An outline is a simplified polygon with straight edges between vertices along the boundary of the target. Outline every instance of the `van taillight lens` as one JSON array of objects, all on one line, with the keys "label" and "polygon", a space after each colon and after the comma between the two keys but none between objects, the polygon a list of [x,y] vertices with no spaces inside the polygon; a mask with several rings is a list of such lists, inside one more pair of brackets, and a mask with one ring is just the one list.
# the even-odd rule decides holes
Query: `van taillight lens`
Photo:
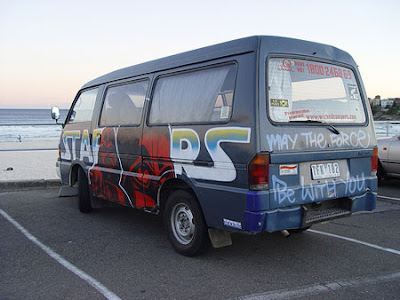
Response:
[{"label": "van taillight lens", "polygon": [[378,167],[378,148],[374,148],[373,150],[373,154],[371,158],[371,175],[376,175]]},{"label": "van taillight lens", "polygon": [[270,159],[269,154],[257,154],[248,165],[248,176],[249,188],[252,190],[261,190],[268,189],[269,173],[269,163]]}]

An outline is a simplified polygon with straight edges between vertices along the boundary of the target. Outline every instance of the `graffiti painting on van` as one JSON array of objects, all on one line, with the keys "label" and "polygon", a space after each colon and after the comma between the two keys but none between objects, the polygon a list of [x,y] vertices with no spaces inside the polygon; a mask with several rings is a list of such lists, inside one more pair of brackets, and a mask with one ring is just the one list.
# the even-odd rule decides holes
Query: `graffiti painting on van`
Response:
[{"label": "graffiti painting on van", "polygon": [[[124,168],[118,146],[118,128],[105,128],[102,133],[101,137],[101,141],[93,156],[98,157],[97,161],[89,171],[90,181],[93,192],[97,197],[113,201],[139,209],[155,207],[156,203],[158,189],[162,183],[166,180],[174,177],[173,166],[169,156],[169,142],[166,137],[158,134],[148,135],[144,134],[139,141],[139,146],[144,159],[140,155],[132,162]],[[161,161],[159,157],[167,157]],[[153,156],[156,159],[146,159]],[[153,178],[159,178],[157,181]]]},{"label": "graffiti painting on van", "polygon": [[[93,167],[89,169],[89,180],[92,191],[95,196],[99,198],[106,199],[126,205],[133,205],[132,201],[120,183],[121,173],[122,173],[121,162],[118,154],[117,133],[118,128],[104,128],[101,135],[101,141],[94,153],[97,163],[93,165]],[[116,170],[113,172],[109,170]]]},{"label": "graffiti painting on van", "polygon": [[61,159],[66,160],[75,160],[77,157],[77,151],[76,147],[77,143],[77,140],[80,140],[80,131],[78,130],[75,130],[71,131],[65,131],[62,135],[62,139],[64,147],[64,151],[61,151],[60,156],[61,154]]},{"label": "graffiti painting on van", "polygon": [[[94,129],[91,144],[88,130],[84,130],[82,133],[78,130],[64,132],[63,137],[64,150],[61,154],[62,159],[69,160],[74,160],[79,158],[91,166],[88,173],[90,186],[94,195],[99,198],[110,200],[122,204],[138,208],[153,208],[157,202],[157,195],[160,187],[166,180],[184,175],[193,179],[213,180],[223,182],[230,182],[235,180],[237,176],[235,167],[230,157],[221,147],[220,143],[250,143],[251,128],[231,127],[211,128],[204,134],[204,142],[202,143],[198,133],[190,128],[183,128],[169,129],[170,137],[156,133],[150,134],[143,134],[138,143],[140,153],[136,160],[126,165],[121,157],[118,142],[118,136],[119,126]],[[199,166],[192,163],[197,159],[202,148],[203,146],[212,160],[210,166]]]},{"label": "graffiti painting on van", "polygon": [[[162,135],[154,133],[152,134],[143,134],[143,135],[139,142],[142,150],[142,155],[143,159],[142,162],[137,170],[138,173],[143,175],[141,178],[124,175],[124,186],[133,186],[133,191],[137,200],[136,203],[136,207],[155,207],[159,187],[167,180],[175,177],[172,160],[170,158],[170,150],[168,138]],[[130,184],[131,180],[135,180],[134,185]],[[130,172],[134,170],[130,168]],[[133,164],[131,168],[135,167]]]},{"label": "graffiti painting on van", "polygon": [[[62,136],[63,145],[65,150],[60,153],[62,159],[67,160],[72,160],[79,159],[82,161],[86,160],[90,163],[93,163],[93,159],[92,148],[90,145],[90,136],[88,130],[82,130],[82,136],[80,130],[75,130],[71,131],[65,131]],[[95,142],[96,137],[94,133],[93,139]],[[78,148],[79,150],[79,158],[78,155]],[[78,140],[80,141],[78,146]]]},{"label": "graffiti painting on van", "polygon": [[339,135],[335,134],[331,134],[327,137],[323,133],[305,132],[298,134],[268,134],[266,136],[267,148],[269,151],[278,150],[292,150],[297,149],[300,147],[319,149],[325,149],[329,147],[338,148],[369,148],[371,141],[371,137],[370,133],[360,129],[360,130],[349,133],[341,132]]},{"label": "graffiti painting on van", "polygon": [[336,181],[327,181],[316,184],[311,183],[305,184],[304,176],[300,177],[301,194],[296,196],[295,190],[290,188],[287,183],[276,176],[272,174],[272,190],[274,199],[281,205],[282,203],[289,204],[293,204],[300,201],[305,202],[313,202],[319,199],[330,198],[337,198],[338,185],[343,184],[346,195],[364,192],[366,191],[365,174],[363,173],[353,176],[348,172],[345,179],[340,179]]},{"label": "graffiti painting on van", "polygon": [[236,170],[232,161],[225,151],[220,147],[221,142],[240,143],[250,143],[251,128],[233,127],[224,127],[222,128],[213,128],[206,131],[204,138],[204,144],[213,162],[213,166],[198,166],[193,164],[200,152],[200,147],[201,143],[198,135],[194,130],[187,128],[172,129],[170,133],[171,137],[171,157],[174,162],[174,168],[176,176],[184,173],[190,178],[230,182],[236,180]]}]

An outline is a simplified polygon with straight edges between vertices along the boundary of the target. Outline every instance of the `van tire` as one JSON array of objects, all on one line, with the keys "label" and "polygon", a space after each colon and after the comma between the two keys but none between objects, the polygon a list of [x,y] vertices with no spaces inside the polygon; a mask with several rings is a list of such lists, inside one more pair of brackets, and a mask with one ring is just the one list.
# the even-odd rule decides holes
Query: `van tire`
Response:
[{"label": "van tire", "polygon": [[91,211],[92,209],[91,201],[90,196],[88,180],[86,175],[83,169],[79,167],[78,172],[78,207],[81,213],[87,213]]},{"label": "van tire", "polygon": [[191,193],[183,190],[177,190],[170,194],[167,201],[164,212],[164,219],[169,240],[176,252],[186,256],[194,256],[204,252],[209,248],[210,244],[206,223],[204,219],[202,211],[199,204]]}]

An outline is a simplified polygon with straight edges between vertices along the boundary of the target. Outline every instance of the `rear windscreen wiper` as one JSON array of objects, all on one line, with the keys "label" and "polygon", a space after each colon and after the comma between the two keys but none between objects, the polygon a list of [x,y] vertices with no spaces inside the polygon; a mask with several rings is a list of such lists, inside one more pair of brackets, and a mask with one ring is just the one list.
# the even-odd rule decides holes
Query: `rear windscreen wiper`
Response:
[{"label": "rear windscreen wiper", "polygon": [[338,135],[339,134],[340,134],[339,130],[334,127],[334,126],[329,123],[325,121],[317,120],[297,120],[293,121],[288,121],[291,123],[312,123],[323,124],[329,127],[332,132]]}]

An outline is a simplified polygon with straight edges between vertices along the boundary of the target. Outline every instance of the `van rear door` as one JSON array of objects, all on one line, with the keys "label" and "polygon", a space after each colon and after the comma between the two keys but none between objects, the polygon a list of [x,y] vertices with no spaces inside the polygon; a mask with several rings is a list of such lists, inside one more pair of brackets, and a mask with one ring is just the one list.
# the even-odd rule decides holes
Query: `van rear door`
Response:
[{"label": "van rear door", "polygon": [[270,160],[269,178],[270,208],[275,208],[348,197],[356,197],[364,195],[371,190],[376,190],[375,170],[371,170],[371,159],[376,142],[372,123],[356,67],[343,64],[288,56],[282,57],[269,57],[265,66],[266,106],[266,111],[260,113],[261,124],[260,128],[261,152],[269,152]]}]

